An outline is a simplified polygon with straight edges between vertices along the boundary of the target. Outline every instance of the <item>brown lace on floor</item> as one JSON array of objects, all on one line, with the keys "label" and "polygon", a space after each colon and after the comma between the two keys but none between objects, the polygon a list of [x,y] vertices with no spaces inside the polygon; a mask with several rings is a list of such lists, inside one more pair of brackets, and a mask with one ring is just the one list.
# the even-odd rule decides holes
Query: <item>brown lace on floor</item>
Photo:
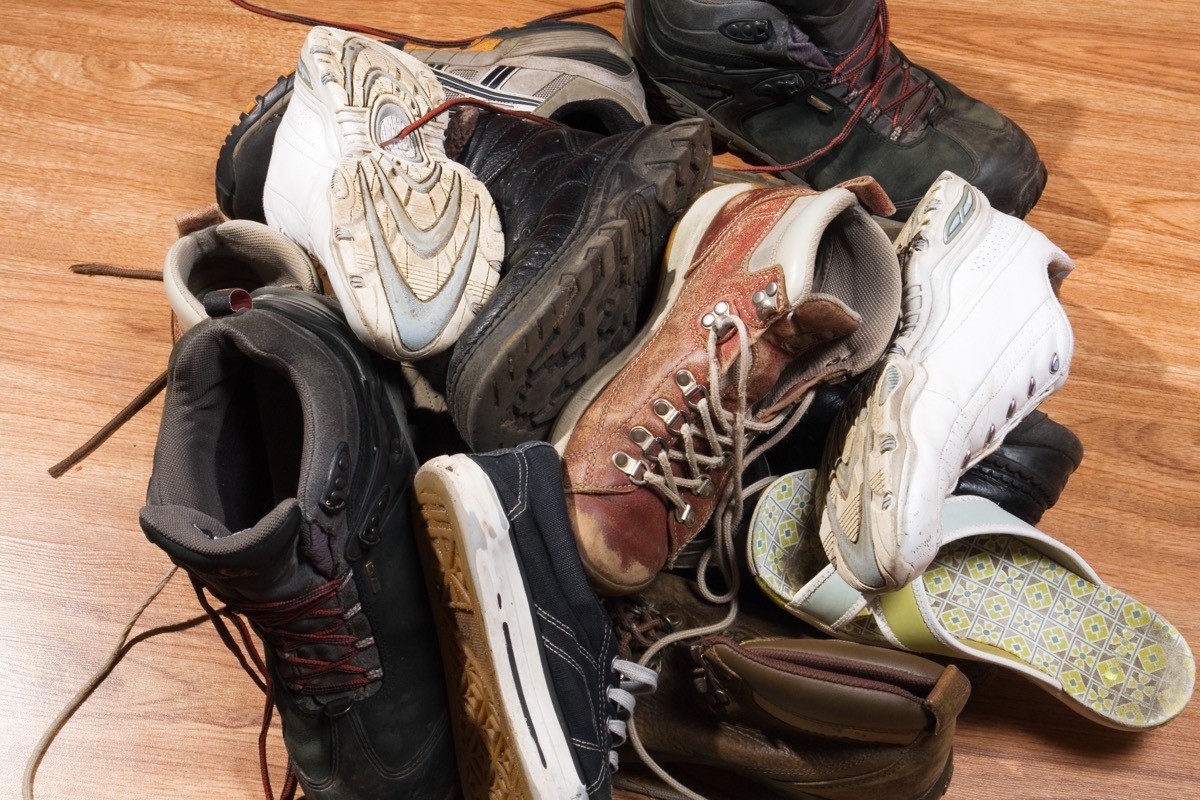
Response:
[{"label": "brown lace on floor", "polygon": [[[48,469],[50,476],[57,479],[93,452],[159,394],[165,387],[168,373],[164,370],[161,374],[152,380],[144,389],[82,445],[66,457]],[[105,263],[89,262],[70,265],[70,271],[80,275],[114,277],[163,281],[162,271],[124,267]]]},{"label": "brown lace on floor", "polygon": [[[326,21],[321,19],[271,9],[243,0],[229,0],[235,5],[244,10],[276,20],[312,26],[329,26],[351,31],[383,39],[434,48],[455,48],[469,46],[487,35],[460,39],[429,39],[364,25]],[[557,21],[592,14],[624,9],[624,2],[611,2],[592,6],[566,10],[545,15],[524,23],[528,25],[551,21]]]}]

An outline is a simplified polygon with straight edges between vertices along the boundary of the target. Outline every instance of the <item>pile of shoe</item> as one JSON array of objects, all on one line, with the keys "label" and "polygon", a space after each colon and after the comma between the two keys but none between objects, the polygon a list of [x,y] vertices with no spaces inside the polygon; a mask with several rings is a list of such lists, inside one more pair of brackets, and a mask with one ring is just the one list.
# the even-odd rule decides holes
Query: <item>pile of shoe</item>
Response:
[{"label": "pile of shoe", "polygon": [[[1135,730],[1168,722],[1190,699],[1195,664],[1178,631],[1147,607],[1104,584],[1079,555],[1034,527],[1083,458],[1079,439],[1035,408],[1067,379],[1074,341],[1057,293],[1072,261],[1019,217],[1034,205],[1046,176],[1031,142],[1011,121],[905,58],[890,42],[883,0],[632,0],[623,42],[591,25],[553,21],[494,32],[461,49],[389,44],[333,27],[313,27],[296,64],[234,127],[217,160],[217,201],[228,220],[192,229],[168,252],[164,278],[178,333],[142,528],[191,578],[220,635],[263,689],[280,716],[290,762],[282,793],[319,798],[548,798],[746,796],[802,798],[940,798],[949,783],[955,721],[970,691],[963,671],[919,653],[1011,668],[1100,723]],[[713,182],[710,131],[722,146],[797,181]],[[680,120],[651,125],[646,99]]]}]

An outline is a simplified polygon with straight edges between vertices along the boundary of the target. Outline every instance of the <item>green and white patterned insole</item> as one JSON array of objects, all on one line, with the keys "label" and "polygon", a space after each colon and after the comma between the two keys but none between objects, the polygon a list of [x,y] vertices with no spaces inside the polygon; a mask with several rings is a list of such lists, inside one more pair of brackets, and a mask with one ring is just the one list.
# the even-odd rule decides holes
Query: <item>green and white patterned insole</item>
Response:
[{"label": "green and white patterned insole", "polygon": [[968,646],[1014,658],[1055,680],[1065,693],[1087,709],[1120,726],[1135,728],[1152,727],[1168,721],[1182,710],[1191,695],[1196,670],[1192,654],[1177,629],[1144,604],[1111,587],[1090,583],[1014,536],[994,535],[973,537],[947,544],[921,577],[931,609],[946,631]]},{"label": "green and white patterned insole", "polygon": [[[1146,728],[1162,724],[1177,715],[1190,699],[1195,676],[1195,662],[1187,645],[1173,625],[1143,604],[1116,589],[1092,583],[1011,535],[989,535],[960,540],[944,546],[920,579],[935,618],[958,641],[994,662],[997,656],[1020,662],[1044,674],[1061,686],[1064,696],[1121,728]],[[751,524],[751,553],[759,585],[783,608],[828,562],[815,527],[814,470],[785,476],[765,490]],[[837,632],[841,636],[870,644],[887,644],[869,610],[865,610]]]}]

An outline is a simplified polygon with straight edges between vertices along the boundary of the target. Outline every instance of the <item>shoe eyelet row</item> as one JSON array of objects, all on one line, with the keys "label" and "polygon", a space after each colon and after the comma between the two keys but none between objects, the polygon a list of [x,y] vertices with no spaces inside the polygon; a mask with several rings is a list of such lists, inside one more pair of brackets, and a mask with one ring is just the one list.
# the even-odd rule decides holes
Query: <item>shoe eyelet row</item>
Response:
[{"label": "shoe eyelet row", "polygon": [[[1061,360],[1059,354],[1055,352],[1049,366],[1049,371],[1051,375],[1057,374],[1061,368]],[[1011,421],[1017,412],[1017,400],[1011,399],[1005,414],[1006,421]],[[1032,399],[1037,392],[1037,379],[1031,375],[1027,390],[1027,399]],[[984,445],[990,445],[995,439],[996,427],[993,423],[989,427],[985,438]],[[965,453],[961,469],[966,470],[972,458],[973,453],[969,450]]]}]

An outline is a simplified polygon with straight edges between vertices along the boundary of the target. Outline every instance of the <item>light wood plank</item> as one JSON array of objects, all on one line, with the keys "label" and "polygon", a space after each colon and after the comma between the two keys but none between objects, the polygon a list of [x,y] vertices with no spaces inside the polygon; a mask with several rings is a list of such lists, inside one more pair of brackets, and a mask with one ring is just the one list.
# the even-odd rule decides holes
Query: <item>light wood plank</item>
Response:
[{"label": "light wood plank", "polygon": [[[6,658],[0,690],[0,786],[14,798],[24,760],[46,724],[104,658],[129,614],[169,565],[137,529],[162,402],[156,401],[80,467],[54,482],[44,470],[80,443],[163,368],[170,350],[167,309],[159,284],[71,275],[69,263],[94,260],[156,269],[174,237],[173,215],[211,202],[215,153],[240,110],[294,63],[305,28],[252,16],[225,2],[159,3],[142,0],[10,0],[0,6],[0,161],[4,162],[0,246],[0,639]],[[1192,4],[1169,0],[967,3],[939,0],[893,0],[893,39],[912,57],[1015,118],[1036,140],[1052,174],[1046,194],[1029,218],[1079,262],[1063,293],[1078,339],[1071,380],[1045,408],[1082,437],[1088,456],[1043,527],[1076,547],[1110,582],[1165,613],[1195,645],[1199,641],[1200,377],[1200,290],[1196,286],[1196,231],[1200,229],[1200,104],[1195,103],[1200,57]],[[255,743],[262,712],[260,695],[206,625],[139,644],[66,729],[42,767],[38,797],[196,798],[261,796]],[[1194,707],[1164,730],[1134,736],[1097,727],[1015,677],[999,675],[977,689],[961,720],[951,798],[1197,797],[1200,793],[1200,717]],[[563,0],[512,0],[502,6],[458,0],[396,4],[295,0],[280,8],[434,36],[473,35],[567,7]],[[195,596],[181,575],[147,613],[139,631],[197,614]],[[283,758],[277,730],[271,741],[277,787]],[[596,20],[618,32],[621,18],[611,13]]]}]

